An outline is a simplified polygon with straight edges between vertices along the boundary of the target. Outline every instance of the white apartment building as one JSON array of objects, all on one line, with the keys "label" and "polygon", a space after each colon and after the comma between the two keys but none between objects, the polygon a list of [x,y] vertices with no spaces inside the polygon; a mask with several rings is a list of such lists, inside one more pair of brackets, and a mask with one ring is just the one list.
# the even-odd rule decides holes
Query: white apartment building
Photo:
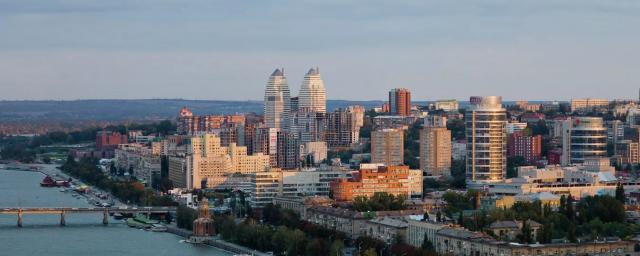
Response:
[{"label": "white apartment building", "polygon": [[468,183],[487,182],[502,181],[506,175],[506,171],[507,159],[506,155],[507,151],[506,111],[502,106],[501,96],[488,96],[486,97],[470,97],[471,104],[467,110],[465,116],[467,144],[466,173]]},{"label": "white apartment building", "polygon": [[[232,174],[236,173],[247,174],[264,171],[269,165],[269,156],[259,153],[252,155],[247,155],[247,149],[232,143],[227,147],[220,146],[220,138],[214,134],[204,134],[199,136],[191,137],[189,143],[187,143],[187,152],[184,156],[183,162],[175,157],[169,159],[170,161],[169,176],[175,184],[185,185],[187,189],[202,188],[203,184],[208,188],[215,188],[225,183],[228,177]],[[171,168],[171,162],[173,162],[173,168]]]},{"label": "white apartment building", "polygon": [[272,202],[274,197],[292,197],[315,196],[329,196],[330,190],[330,182],[343,178],[351,178],[351,171],[334,168],[330,169],[310,169],[302,171],[284,171],[277,169],[272,169],[267,172],[258,172],[250,174],[250,202],[253,207],[263,207],[267,204]]},{"label": "white apartment building", "polygon": [[291,113],[290,93],[286,78],[283,69],[276,69],[270,76],[265,90],[264,103],[264,122],[268,128],[273,128],[288,129],[290,125],[291,121],[290,117]]}]

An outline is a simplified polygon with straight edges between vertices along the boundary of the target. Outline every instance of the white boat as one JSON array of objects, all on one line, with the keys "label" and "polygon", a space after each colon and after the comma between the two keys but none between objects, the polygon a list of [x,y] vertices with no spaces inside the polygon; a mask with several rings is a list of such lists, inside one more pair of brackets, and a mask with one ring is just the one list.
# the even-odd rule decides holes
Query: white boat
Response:
[{"label": "white boat", "polygon": [[165,232],[167,231],[167,227],[163,225],[157,224],[153,224],[151,227],[151,231],[156,232]]}]

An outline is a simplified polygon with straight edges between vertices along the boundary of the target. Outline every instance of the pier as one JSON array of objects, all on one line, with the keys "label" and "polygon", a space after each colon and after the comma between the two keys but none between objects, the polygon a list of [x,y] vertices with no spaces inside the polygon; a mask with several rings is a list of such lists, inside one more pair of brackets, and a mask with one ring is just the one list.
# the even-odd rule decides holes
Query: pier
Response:
[{"label": "pier", "polygon": [[8,214],[17,216],[17,227],[23,227],[23,215],[28,214],[43,214],[60,215],[60,220],[59,225],[66,226],[66,220],[65,218],[66,214],[98,213],[103,213],[102,223],[106,226],[109,222],[109,216],[111,212],[116,213],[133,214],[144,213],[149,215],[152,214],[166,214],[176,211],[176,207],[134,207],[128,208],[120,207],[100,208],[86,207],[84,208],[80,207],[76,208],[62,207],[48,207],[44,208],[40,207],[35,207],[31,208],[0,208],[0,214]]}]

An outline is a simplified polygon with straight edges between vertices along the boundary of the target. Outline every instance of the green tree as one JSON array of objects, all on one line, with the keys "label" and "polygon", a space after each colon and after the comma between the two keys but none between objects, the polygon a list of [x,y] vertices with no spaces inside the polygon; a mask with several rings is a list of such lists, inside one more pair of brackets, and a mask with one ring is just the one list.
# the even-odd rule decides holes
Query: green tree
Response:
[{"label": "green tree", "polygon": [[576,227],[574,223],[572,222],[570,222],[567,232],[567,238],[570,242],[574,243],[577,242],[576,233]]},{"label": "green tree", "polygon": [[625,203],[625,193],[624,186],[620,183],[618,183],[616,187],[615,194],[615,198],[623,204]]},{"label": "green tree", "polygon": [[428,238],[427,234],[425,232],[423,240],[421,247],[421,249],[425,250],[426,251],[430,252],[434,251],[434,247],[432,243]]},{"label": "green tree", "polygon": [[289,245],[287,251],[287,255],[291,256],[300,255],[304,255],[306,246],[306,237],[304,232],[298,229],[296,229],[290,234],[288,242]]},{"label": "green tree", "polygon": [[368,248],[370,249],[365,250],[362,255],[365,256],[378,256],[378,255],[375,249],[373,248]]},{"label": "green tree", "polygon": [[330,256],[342,256],[344,251],[345,246],[343,241],[340,239],[335,239],[331,245],[330,252]]}]

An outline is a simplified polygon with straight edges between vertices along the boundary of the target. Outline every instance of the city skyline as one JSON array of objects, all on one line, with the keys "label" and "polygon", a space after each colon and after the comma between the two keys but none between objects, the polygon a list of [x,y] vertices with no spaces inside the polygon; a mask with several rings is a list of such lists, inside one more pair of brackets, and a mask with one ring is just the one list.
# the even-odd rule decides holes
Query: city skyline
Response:
[{"label": "city skyline", "polygon": [[[639,52],[634,50],[640,37],[626,29],[640,24],[637,14],[640,3],[628,1],[605,2],[595,1],[541,1],[521,3],[490,1],[463,3],[420,1],[398,4],[379,3],[363,6],[353,2],[333,2],[313,3],[291,2],[282,4],[197,2],[182,6],[168,1],[115,2],[91,1],[49,1],[42,3],[23,1],[5,1],[0,6],[0,29],[6,36],[0,45],[0,83],[3,88],[2,100],[45,99],[181,98],[215,100],[260,100],[265,79],[264,75],[277,67],[285,67],[290,74],[302,74],[311,66],[321,66],[328,99],[367,100],[383,100],[389,88],[404,87],[411,90],[415,99],[465,99],[469,95],[502,95],[505,99],[568,100],[572,98],[636,98],[638,77],[632,68],[640,64]],[[301,84],[302,77],[295,76],[288,81],[293,85]]]}]

